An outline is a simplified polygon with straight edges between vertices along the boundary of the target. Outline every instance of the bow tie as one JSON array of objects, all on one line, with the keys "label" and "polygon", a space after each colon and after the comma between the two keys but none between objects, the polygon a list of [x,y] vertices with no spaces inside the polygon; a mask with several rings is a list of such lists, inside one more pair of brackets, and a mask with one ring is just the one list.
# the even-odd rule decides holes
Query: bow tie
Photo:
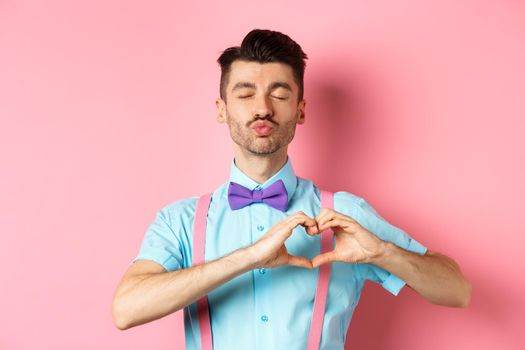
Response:
[{"label": "bow tie", "polygon": [[232,210],[240,209],[253,203],[259,203],[261,202],[266,204],[281,211],[286,211],[288,204],[288,195],[284,184],[282,180],[278,180],[264,190],[251,190],[241,185],[231,181],[228,190],[228,200]]}]

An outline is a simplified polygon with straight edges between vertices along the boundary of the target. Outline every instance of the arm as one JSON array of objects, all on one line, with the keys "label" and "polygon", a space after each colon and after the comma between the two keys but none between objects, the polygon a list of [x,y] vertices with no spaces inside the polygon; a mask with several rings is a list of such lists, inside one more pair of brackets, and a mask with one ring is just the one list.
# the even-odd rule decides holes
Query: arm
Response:
[{"label": "arm", "polygon": [[455,307],[467,307],[470,302],[471,292],[472,288],[470,284],[464,277],[457,263],[450,258],[437,252],[429,251],[424,255],[422,255],[405,250],[391,243],[383,241],[381,253],[372,259],[371,263],[384,269],[394,274],[400,278],[425,299],[434,304]]},{"label": "arm", "polygon": [[315,221],[301,212],[288,217],[274,225],[267,233],[251,246],[237,250],[229,255],[210,262],[184,269],[168,272],[160,265],[152,261],[140,260],[131,266],[125,274],[116,290],[113,300],[113,319],[116,327],[122,330],[158,319],[174,312],[194,302],[214,289],[235,277],[254,268],[263,267],[273,267],[285,265],[293,265],[305,268],[312,268],[311,263],[308,259],[288,254],[284,243],[291,234],[293,229],[299,225],[305,226],[310,234],[317,233],[317,227]]},{"label": "arm", "polygon": [[252,269],[251,261],[248,257],[246,249],[240,249],[229,255],[204,264],[170,272],[166,272],[163,266],[152,261],[144,260],[136,261],[125,274],[116,290],[113,300],[113,317],[116,327],[123,330],[161,318],[178,310],[195,301],[217,287],[230,280],[236,276]]},{"label": "arm", "polygon": [[332,209],[324,208],[316,218],[320,231],[332,227],[336,240],[336,246],[333,251],[319,255],[312,260],[313,268],[330,261],[339,261],[357,264],[370,263],[389,271],[400,278],[428,301],[435,304],[457,307],[465,307],[469,304],[471,292],[471,286],[462,274],[457,264],[451,259],[444,255],[429,251],[424,255],[420,255],[401,248],[392,243],[384,241],[366,229],[353,219]]}]

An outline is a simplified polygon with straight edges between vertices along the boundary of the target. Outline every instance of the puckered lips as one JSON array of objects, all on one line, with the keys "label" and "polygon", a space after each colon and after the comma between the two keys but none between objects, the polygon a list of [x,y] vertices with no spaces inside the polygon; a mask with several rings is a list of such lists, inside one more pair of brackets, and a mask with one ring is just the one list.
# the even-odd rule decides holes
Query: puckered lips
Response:
[{"label": "puckered lips", "polygon": [[268,136],[272,133],[273,129],[273,126],[271,122],[265,121],[257,121],[252,124],[251,128],[256,135],[262,137]]}]

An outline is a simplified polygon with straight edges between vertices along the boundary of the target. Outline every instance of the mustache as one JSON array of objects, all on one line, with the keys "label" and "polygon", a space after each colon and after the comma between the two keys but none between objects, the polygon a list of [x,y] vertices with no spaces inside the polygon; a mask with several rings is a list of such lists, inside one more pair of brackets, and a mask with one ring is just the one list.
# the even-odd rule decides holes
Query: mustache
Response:
[{"label": "mustache", "polygon": [[271,123],[276,126],[280,125],[271,118],[272,117],[258,117],[253,120],[249,122],[248,122],[246,126],[249,127],[254,123],[258,121],[266,121]]}]

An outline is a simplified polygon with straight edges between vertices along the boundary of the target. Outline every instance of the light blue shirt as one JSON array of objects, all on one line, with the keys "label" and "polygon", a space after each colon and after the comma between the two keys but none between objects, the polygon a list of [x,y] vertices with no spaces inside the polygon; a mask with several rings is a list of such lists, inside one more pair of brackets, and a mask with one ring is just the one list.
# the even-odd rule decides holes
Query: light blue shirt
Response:
[{"label": "light blue shirt", "polygon": [[[241,274],[210,292],[208,296],[214,348],[219,350],[244,349],[306,349],[319,268],[311,270],[293,266],[283,266],[269,269],[257,269]],[[301,211],[314,218],[320,211],[320,191],[311,181],[295,175],[289,157],[286,164],[272,177],[260,185],[243,173],[232,159],[230,179],[213,192],[207,219],[207,228],[205,248],[205,261],[210,261],[227,255],[242,247],[252,245],[277,222],[294,213]],[[370,280],[380,284],[392,294],[397,295],[405,284],[401,279],[385,270],[371,264],[356,264],[333,262],[332,266],[321,341],[321,349],[344,349],[346,333],[365,281]],[[160,210],[156,218],[146,232],[138,255],[133,261],[140,259],[152,260],[162,265],[168,272],[192,266],[193,221],[198,197],[192,197],[171,203]],[[354,219],[368,230],[382,239],[410,251],[424,255],[427,249],[400,229],[388,223],[362,198],[348,192],[335,192],[334,197],[334,209]],[[251,189],[264,189],[279,179],[283,180],[289,196],[289,207],[287,212],[282,212],[263,203],[255,203],[238,210],[231,211],[227,198],[229,180]],[[303,227],[299,225],[285,243],[288,253],[312,259],[320,253],[320,235],[308,236]],[[201,348],[199,328],[195,303],[184,308],[186,349],[192,350]]]}]

